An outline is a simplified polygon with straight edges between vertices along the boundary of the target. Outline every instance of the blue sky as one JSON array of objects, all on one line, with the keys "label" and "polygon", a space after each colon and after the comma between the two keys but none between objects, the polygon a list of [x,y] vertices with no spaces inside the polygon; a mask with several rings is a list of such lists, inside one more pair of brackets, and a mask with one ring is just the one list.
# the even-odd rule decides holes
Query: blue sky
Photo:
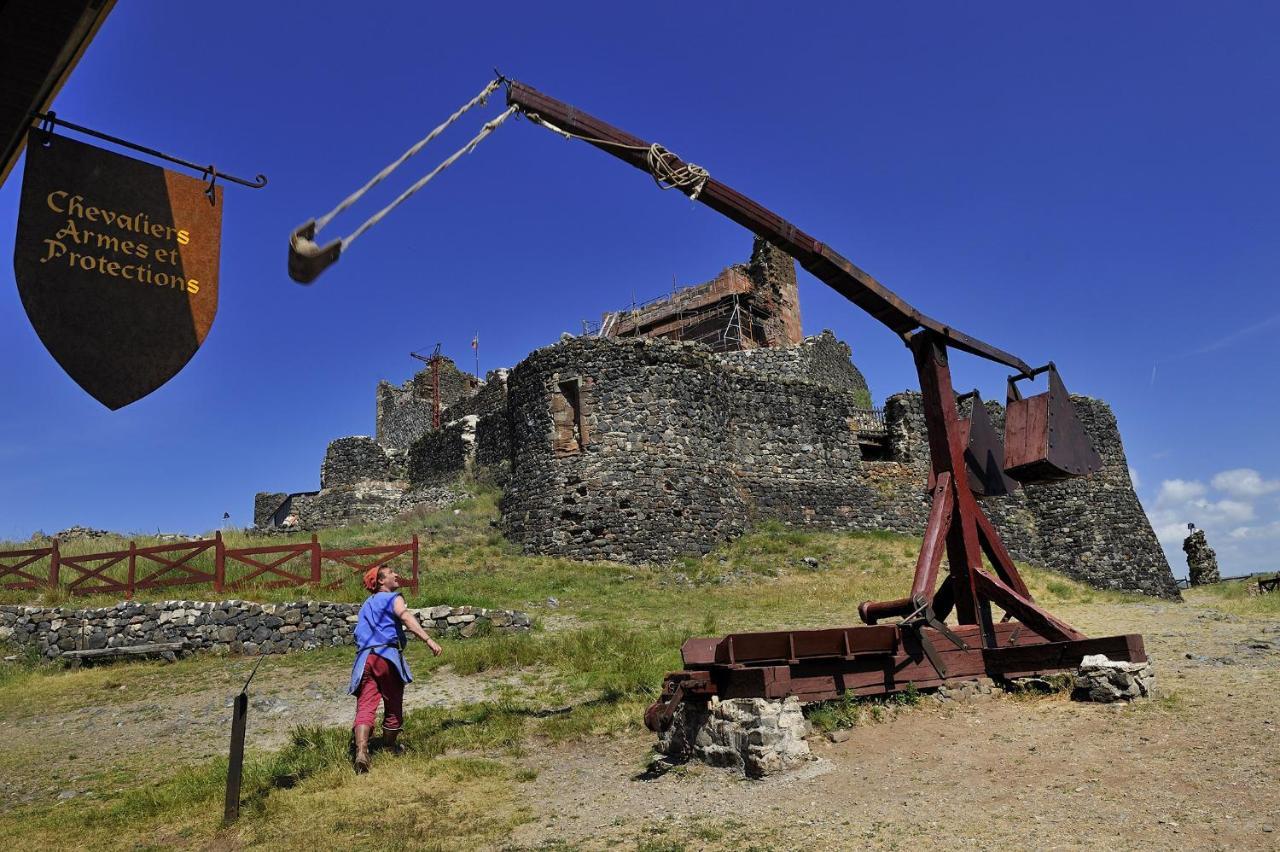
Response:
[{"label": "blue sky", "polygon": [[[118,5],[54,106],[62,117],[240,174],[268,174],[266,190],[226,188],[219,311],[208,340],[185,370],[156,393],[112,413],[63,376],[27,322],[7,262],[0,294],[0,539],[81,524],[130,531],[210,530],[229,511],[234,525],[249,525],[254,491],[315,489],[326,443],[338,436],[373,433],[376,381],[405,381],[418,365],[407,354],[436,344],[466,367],[478,331],[482,371],[511,364],[603,311],[705,279],[749,254],[751,235],[597,151],[515,120],[368,234],[310,289],[286,277],[286,236],[299,223],[328,210],[502,71],[679,153],[837,249],[925,312],[1037,364],[1054,359],[1071,390],[1108,400],[1117,414],[1141,498],[1170,553],[1175,575],[1186,574],[1178,543],[1187,520],[1206,528],[1226,574],[1280,567],[1280,462],[1272,441],[1277,410],[1271,340],[1280,330],[1279,60],[1273,45],[1280,7],[1262,3],[998,4],[690,4],[667,14],[602,4],[375,5],[226,3],[213,7],[136,0]],[[829,328],[850,343],[877,399],[916,385],[909,355],[894,335],[802,272],[801,299],[806,334]],[[343,235],[450,152],[500,108],[495,98],[325,233]],[[955,384],[1000,399],[1005,370],[961,354],[952,361]],[[0,190],[0,255],[11,258],[22,164]]]}]

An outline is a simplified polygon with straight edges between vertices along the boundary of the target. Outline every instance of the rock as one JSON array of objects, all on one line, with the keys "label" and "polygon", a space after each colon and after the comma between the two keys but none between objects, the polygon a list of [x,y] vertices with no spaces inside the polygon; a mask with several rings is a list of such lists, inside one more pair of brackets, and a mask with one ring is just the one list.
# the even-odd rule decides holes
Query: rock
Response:
[{"label": "rock", "polygon": [[849,740],[851,736],[851,732],[847,729],[838,729],[828,732],[826,735],[827,739],[833,743],[841,743]]},{"label": "rock", "polygon": [[1089,655],[1084,658],[1078,671],[1074,677],[1074,688],[1073,697],[1077,699],[1105,703],[1149,697],[1154,686],[1154,672],[1149,662],[1135,663],[1109,660],[1105,655]]},{"label": "rock", "polygon": [[1208,545],[1204,530],[1193,530],[1184,541],[1182,546],[1187,558],[1189,573],[1189,584],[1195,586],[1216,583],[1220,582],[1220,574],[1215,552]]},{"label": "rock", "polygon": [[726,700],[705,707],[684,703],[677,708],[671,727],[660,737],[657,750],[675,761],[695,759],[710,765],[737,769],[750,777],[760,777],[799,766],[813,758],[805,737],[809,726],[802,714],[800,701],[793,696],[781,701],[756,698]]}]

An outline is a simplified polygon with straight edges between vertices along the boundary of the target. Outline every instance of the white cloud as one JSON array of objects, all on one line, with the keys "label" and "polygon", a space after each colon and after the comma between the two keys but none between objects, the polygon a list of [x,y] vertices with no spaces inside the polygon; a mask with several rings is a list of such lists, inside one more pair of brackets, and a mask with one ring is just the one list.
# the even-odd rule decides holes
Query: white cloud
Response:
[{"label": "white cloud", "polygon": [[1137,470],[1130,466],[1128,472],[1133,486],[1135,490],[1141,487],[1140,479]]},{"label": "white cloud", "polygon": [[1232,521],[1239,522],[1254,519],[1255,511],[1251,503],[1233,500],[1222,500],[1217,502],[1203,501],[1195,501],[1194,505],[1205,510],[1226,521]]},{"label": "white cloud", "polygon": [[1220,472],[1212,478],[1211,483],[1214,488],[1235,497],[1254,499],[1276,491],[1280,491],[1280,480],[1264,480],[1259,472],[1250,468],[1238,468]]},{"label": "white cloud", "polygon": [[1188,522],[1205,531],[1209,544],[1216,551],[1222,576],[1238,576],[1276,567],[1275,554],[1280,537],[1280,500],[1261,498],[1280,489],[1280,482],[1267,480],[1254,469],[1239,468],[1220,472],[1210,479],[1212,490],[1201,481],[1178,479],[1162,480],[1156,499],[1148,517],[1176,576],[1185,576],[1186,564],[1181,545],[1189,533]]},{"label": "white cloud", "polygon": [[1175,506],[1203,496],[1207,493],[1207,488],[1201,482],[1176,479],[1162,481],[1157,498],[1157,505]]},{"label": "white cloud", "polygon": [[1260,526],[1241,526],[1231,530],[1228,535],[1232,540],[1261,541],[1271,539],[1280,539],[1280,519]]}]

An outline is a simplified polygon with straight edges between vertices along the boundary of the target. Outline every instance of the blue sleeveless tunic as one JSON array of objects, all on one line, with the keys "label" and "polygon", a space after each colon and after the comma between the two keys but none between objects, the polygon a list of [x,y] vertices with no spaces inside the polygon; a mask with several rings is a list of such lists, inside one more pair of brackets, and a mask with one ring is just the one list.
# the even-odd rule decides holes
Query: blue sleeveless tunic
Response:
[{"label": "blue sleeveless tunic", "polygon": [[360,608],[354,634],[355,643],[358,650],[351,677],[349,694],[357,694],[363,676],[368,655],[372,653],[382,657],[396,669],[404,683],[412,682],[413,678],[400,650],[406,643],[402,624],[394,611],[395,600],[399,597],[399,592],[379,592],[370,596]]}]

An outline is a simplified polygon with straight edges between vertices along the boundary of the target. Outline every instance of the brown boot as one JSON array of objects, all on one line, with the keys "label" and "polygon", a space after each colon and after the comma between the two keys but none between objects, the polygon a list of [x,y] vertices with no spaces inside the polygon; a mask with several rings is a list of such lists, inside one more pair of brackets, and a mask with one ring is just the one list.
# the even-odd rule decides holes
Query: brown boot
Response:
[{"label": "brown boot", "polygon": [[368,747],[373,725],[358,725],[353,728],[355,744],[354,765],[355,770],[359,775],[368,772],[370,764]]},{"label": "brown boot", "polygon": [[397,742],[401,730],[388,730],[384,728],[382,734],[382,741],[383,747],[395,756],[399,756],[403,755],[405,751],[405,747]]}]

